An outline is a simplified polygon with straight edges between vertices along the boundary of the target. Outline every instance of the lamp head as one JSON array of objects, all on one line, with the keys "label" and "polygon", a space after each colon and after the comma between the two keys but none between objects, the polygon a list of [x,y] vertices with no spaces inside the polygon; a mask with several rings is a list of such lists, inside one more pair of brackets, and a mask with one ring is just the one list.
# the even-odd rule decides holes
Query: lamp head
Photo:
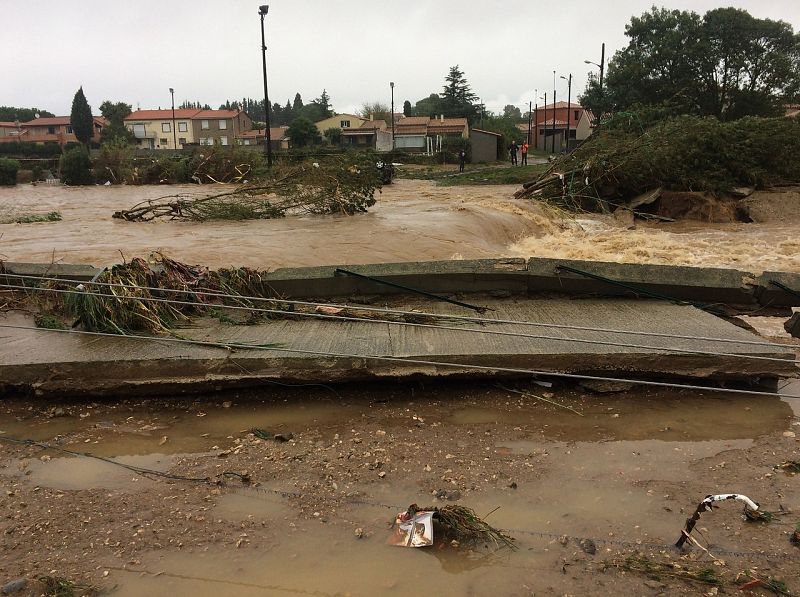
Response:
[{"label": "lamp head", "polygon": [[269,8],[269,6],[267,5],[262,5],[260,6],[259,7],[259,14],[263,16],[266,16],[268,12]]},{"label": "lamp head", "polygon": [[393,88],[394,88],[394,84],[395,86],[394,82],[390,82],[390,87]]},{"label": "lamp head", "polygon": [[169,92],[172,94],[174,93],[174,89],[173,88],[169,88]]}]

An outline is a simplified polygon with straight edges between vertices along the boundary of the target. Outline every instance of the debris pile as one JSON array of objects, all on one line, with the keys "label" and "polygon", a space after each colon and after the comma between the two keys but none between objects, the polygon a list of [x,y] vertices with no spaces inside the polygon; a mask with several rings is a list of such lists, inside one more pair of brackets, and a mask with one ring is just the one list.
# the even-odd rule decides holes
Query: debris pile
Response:
[{"label": "debris pile", "polygon": [[656,191],[656,200],[661,190],[685,192],[708,192],[716,195],[733,194],[739,187],[760,188],[800,181],[800,122],[795,119],[750,117],[730,122],[721,122],[713,118],[683,116],[642,124],[635,114],[624,113],[608,121],[587,141],[570,153],[556,159],[547,170],[535,180],[526,183],[514,196],[547,201],[575,211],[607,211],[614,206],[631,206],[634,199]]},{"label": "debris pile", "polygon": [[423,508],[413,504],[405,511],[398,513],[395,521],[393,534],[389,537],[389,544],[408,547],[421,547],[437,545],[458,548],[476,549],[485,546],[496,548],[506,547],[516,549],[513,538],[485,522],[470,508],[455,504],[440,508],[432,507]]},{"label": "debris pile", "polygon": [[115,212],[112,217],[141,223],[161,218],[192,221],[270,219],[298,213],[351,215],[366,211],[375,204],[374,192],[381,188],[381,174],[373,164],[361,163],[343,157],[320,164],[316,162],[289,166],[276,166],[270,178],[242,184],[235,189],[203,196],[180,194],[144,201],[128,209]]}]

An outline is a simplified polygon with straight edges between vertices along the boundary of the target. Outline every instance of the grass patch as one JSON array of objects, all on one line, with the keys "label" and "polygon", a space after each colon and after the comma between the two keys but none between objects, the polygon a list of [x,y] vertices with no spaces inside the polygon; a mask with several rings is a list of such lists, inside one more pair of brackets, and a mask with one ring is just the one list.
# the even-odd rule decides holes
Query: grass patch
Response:
[{"label": "grass patch", "polygon": [[68,597],[91,596],[100,594],[100,590],[92,585],[76,583],[61,577],[49,576],[43,576],[38,579],[41,586],[42,592],[41,594],[47,597]]},{"label": "grass patch", "polygon": [[437,185],[442,186],[492,185],[499,185],[510,184],[519,185],[535,179],[547,169],[548,164],[534,164],[518,167],[509,166],[505,167],[495,167],[465,172],[465,173],[439,179]]},{"label": "grass patch", "polygon": [[0,224],[7,224],[11,223],[24,224],[46,222],[54,222],[63,220],[59,211],[53,211],[46,214],[26,214],[0,219]]},{"label": "grass patch", "polygon": [[38,313],[34,317],[34,324],[39,328],[61,330],[67,329],[66,327],[60,319],[51,314]]},{"label": "grass patch", "polygon": [[704,567],[693,570],[676,562],[660,562],[642,555],[630,555],[622,562],[612,562],[609,566],[632,572],[639,573],[655,580],[660,580],[664,577],[671,577],[712,586],[722,586],[723,582],[716,570],[708,567]]}]

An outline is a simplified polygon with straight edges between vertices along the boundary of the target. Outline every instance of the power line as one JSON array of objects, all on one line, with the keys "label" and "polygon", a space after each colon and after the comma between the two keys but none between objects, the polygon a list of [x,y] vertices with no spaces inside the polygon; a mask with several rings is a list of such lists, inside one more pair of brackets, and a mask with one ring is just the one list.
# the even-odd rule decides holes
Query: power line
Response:
[{"label": "power line", "polygon": [[[196,307],[207,307],[294,316],[329,320],[392,325],[482,334],[579,343],[597,345],[702,355],[727,357],[750,360],[761,360],[791,364],[796,362],[792,357],[782,358],[757,355],[708,351],[671,347],[663,347],[602,340],[594,340],[570,337],[564,337],[497,330],[492,330],[382,319],[364,318],[342,315],[319,313],[310,313],[277,309],[269,309],[236,305],[213,304],[156,297],[131,296],[91,292],[85,295],[138,302],[147,301]],[[0,288],[28,290],[66,294],[73,294],[80,291],[61,289],[0,284]],[[770,345],[776,348],[779,345]]]},{"label": "power line", "polygon": [[448,368],[465,369],[527,375],[536,377],[540,376],[570,379],[613,382],[676,389],[697,390],[758,396],[789,398],[800,398],[800,395],[786,394],[775,392],[736,389],[653,381],[648,380],[610,377],[507,367],[491,366],[388,356],[351,353],[342,353],[291,348],[280,346],[255,345],[232,342],[216,342],[169,337],[159,337],[136,335],[123,335],[101,332],[93,332],[78,330],[64,330],[5,324],[0,324],[0,328],[12,329],[48,333],[55,333],[124,339],[168,342],[225,349],[255,350],[327,357],[370,360]]},{"label": "power line", "polygon": [[[244,295],[234,295],[221,292],[141,286],[119,283],[87,281],[53,277],[45,277],[11,274],[0,274],[8,278],[13,278],[76,284],[77,285],[91,285],[138,290],[145,290],[173,294],[188,294],[218,298],[225,298],[242,301],[277,303],[313,307],[328,307],[409,316],[428,316],[440,319],[487,324],[511,324],[525,326],[632,335],[740,344],[775,348],[775,343],[753,340],[737,340],[726,338],[686,335],[605,328],[508,319],[497,319],[420,311],[413,311],[358,305],[352,305],[328,302],[318,302]],[[39,287],[24,286],[24,289],[35,289]]]}]

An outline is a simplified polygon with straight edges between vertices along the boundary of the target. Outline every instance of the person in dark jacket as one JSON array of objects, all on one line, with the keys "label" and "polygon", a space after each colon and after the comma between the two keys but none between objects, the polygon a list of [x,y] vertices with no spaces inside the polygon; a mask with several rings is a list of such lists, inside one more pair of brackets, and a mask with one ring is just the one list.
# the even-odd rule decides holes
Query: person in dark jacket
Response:
[{"label": "person in dark jacket", "polygon": [[517,158],[518,150],[518,146],[516,142],[517,141],[512,141],[510,148],[511,160],[512,167],[514,165],[518,165],[518,156]]},{"label": "person in dark jacket", "polygon": [[460,149],[458,156],[459,164],[459,172],[464,172],[465,164],[466,153],[464,149]]}]

